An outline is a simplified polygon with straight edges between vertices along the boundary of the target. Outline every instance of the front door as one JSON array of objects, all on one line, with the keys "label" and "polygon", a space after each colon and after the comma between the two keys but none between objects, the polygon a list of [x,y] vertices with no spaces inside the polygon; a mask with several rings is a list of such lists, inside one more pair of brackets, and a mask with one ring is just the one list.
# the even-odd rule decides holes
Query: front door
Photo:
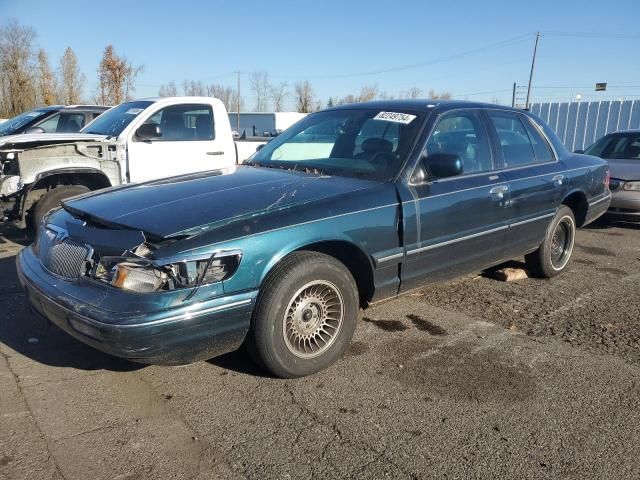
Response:
[{"label": "front door", "polygon": [[129,178],[133,183],[196,172],[221,169],[226,170],[235,164],[235,152],[225,152],[228,142],[216,137],[213,108],[206,104],[179,104],[162,108],[143,123],[160,125],[161,137],[150,140],[137,139],[135,133],[128,143]]},{"label": "front door", "polygon": [[429,156],[440,153],[457,155],[462,161],[463,169],[462,174],[446,178],[439,178],[429,171],[425,180],[409,185],[409,199],[403,202],[406,260],[402,267],[402,279],[401,290],[405,291],[416,287],[425,282],[455,277],[461,273],[483,268],[501,260],[504,255],[504,244],[508,229],[509,190],[504,175],[497,173],[482,110],[458,110],[445,114],[438,120],[426,144],[424,165],[429,169]]}]

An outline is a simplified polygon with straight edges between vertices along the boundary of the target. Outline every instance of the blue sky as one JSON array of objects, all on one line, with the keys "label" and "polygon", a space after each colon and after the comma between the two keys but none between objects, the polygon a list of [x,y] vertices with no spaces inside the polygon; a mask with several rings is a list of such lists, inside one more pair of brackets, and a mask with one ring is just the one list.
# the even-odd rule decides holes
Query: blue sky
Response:
[{"label": "blue sky", "polygon": [[[640,42],[640,27],[637,21],[637,0],[593,2],[566,0],[546,0],[510,2],[461,0],[453,2],[329,0],[312,2],[244,0],[240,2],[140,0],[99,2],[68,0],[0,0],[0,19],[13,18],[36,29],[38,46],[44,47],[55,62],[69,45],[75,50],[87,79],[86,96],[97,86],[95,73],[104,45],[111,43],[135,64],[146,68],[137,81],[136,96],[156,96],[159,86],[174,79],[179,86],[185,78],[235,86],[234,71],[266,70],[273,82],[310,80],[317,96],[325,102],[329,96],[339,97],[358,92],[363,84],[376,84],[380,90],[394,96],[410,87],[449,91],[463,99],[510,102],[512,83],[527,84],[535,31],[542,31],[531,100],[564,100],[581,93],[584,99],[609,98],[640,98],[640,62],[636,61]],[[612,87],[602,95],[592,91],[594,82],[608,82]],[[247,75],[243,76],[243,91],[248,108],[252,104]]]}]

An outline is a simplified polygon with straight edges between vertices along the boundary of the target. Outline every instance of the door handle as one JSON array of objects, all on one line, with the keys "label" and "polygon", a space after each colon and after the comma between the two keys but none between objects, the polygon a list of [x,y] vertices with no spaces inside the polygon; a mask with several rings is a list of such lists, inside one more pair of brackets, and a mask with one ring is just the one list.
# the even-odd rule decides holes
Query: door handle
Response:
[{"label": "door handle", "polygon": [[508,190],[508,186],[504,185],[498,185],[500,186],[493,187],[489,192],[490,196],[494,199],[498,201],[504,199],[505,194]]},{"label": "door handle", "polygon": [[558,187],[563,185],[564,175],[558,174],[560,175],[555,175],[552,180],[553,180],[554,185]]},{"label": "door handle", "polygon": [[207,155],[215,156],[224,155],[224,151],[214,151],[210,152],[206,152]]}]

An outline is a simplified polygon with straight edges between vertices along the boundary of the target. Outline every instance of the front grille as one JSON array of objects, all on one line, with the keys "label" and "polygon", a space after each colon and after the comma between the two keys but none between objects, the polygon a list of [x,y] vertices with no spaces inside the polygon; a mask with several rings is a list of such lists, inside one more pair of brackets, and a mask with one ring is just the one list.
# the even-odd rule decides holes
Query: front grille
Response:
[{"label": "front grille", "polygon": [[38,241],[38,248],[40,261],[45,268],[52,273],[67,279],[76,279],[83,273],[86,263],[91,251],[88,246],[75,242],[68,238],[61,239],[59,235],[43,226],[40,233],[40,237]]}]

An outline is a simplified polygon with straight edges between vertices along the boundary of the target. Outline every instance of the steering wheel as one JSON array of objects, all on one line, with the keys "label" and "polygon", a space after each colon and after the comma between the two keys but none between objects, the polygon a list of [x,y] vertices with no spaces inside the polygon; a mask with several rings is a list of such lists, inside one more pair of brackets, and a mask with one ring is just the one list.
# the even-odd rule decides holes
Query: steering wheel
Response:
[{"label": "steering wheel", "polygon": [[373,165],[376,170],[381,170],[388,171],[396,161],[394,154],[387,152],[377,152],[370,158],[369,162]]}]

